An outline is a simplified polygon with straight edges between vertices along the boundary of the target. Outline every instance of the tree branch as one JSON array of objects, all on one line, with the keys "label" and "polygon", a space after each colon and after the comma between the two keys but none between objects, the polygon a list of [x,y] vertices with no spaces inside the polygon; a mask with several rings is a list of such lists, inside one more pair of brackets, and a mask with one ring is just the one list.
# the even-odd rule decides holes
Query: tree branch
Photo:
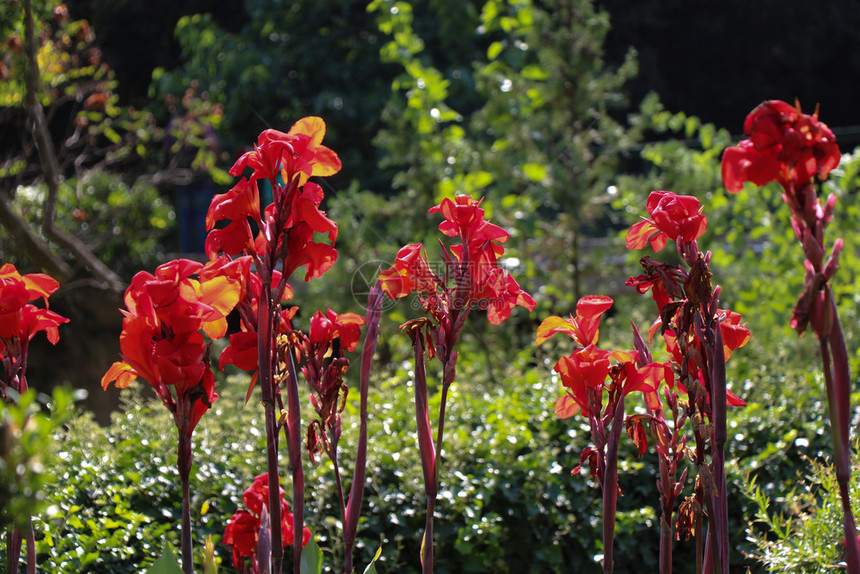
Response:
[{"label": "tree branch", "polygon": [[82,240],[54,225],[54,212],[59,186],[59,165],[55,148],[46,124],[43,110],[38,98],[39,73],[37,57],[38,50],[32,6],[32,0],[23,0],[25,16],[25,47],[27,62],[25,104],[26,109],[42,167],[48,192],[43,207],[43,228],[47,236],[61,247],[69,251],[73,256],[87,267],[95,278],[113,291],[120,292],[124,289],[124,281],[99,259]]},{"label": "tree branch", "polygon": [[5,193],[0,192],[0,224],[9,231],[16,245],[21,248],[28,258],[40,268],[43,272],[47,273],[59,281],[64,282],[71,277],[72,271],[68,264],[53,253],[41,238],[34,233],[27,221],[18,215],[13,207],[9,198]]}]

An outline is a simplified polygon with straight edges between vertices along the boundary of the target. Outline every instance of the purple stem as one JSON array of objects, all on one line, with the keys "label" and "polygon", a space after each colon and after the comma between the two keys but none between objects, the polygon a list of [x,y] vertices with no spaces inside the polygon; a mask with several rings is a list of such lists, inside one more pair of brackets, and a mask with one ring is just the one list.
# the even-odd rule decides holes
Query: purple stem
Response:
[{"label": "purple stem", "polygon": [[615,529],[618,488],[617,465],[618,451],[621,429],[623,425],[625,395],[620,391],[606,448],[604,479],[603,484],[603,531],[604,561],[603,570],[605,574],[612,573],[613,567],[614,529]]},{"label": "purple stem", "polygon": [[8,529],[6,541],[7,545],[7,555],[6,574],[15,574],[18,569],[18,565],[22,543],[22,537],[20,531],[17,527]]},{"label": "purple stem", "polygon": [[712,464],[715,490],[712,494],[715,517],[716,529],[712,538],[716,550],[713,554],[715,571],[724,574],[728,574],[728,515],[727,492],[725,470],[725,444],[727,439],[726,416],[726,378],[724,346],[719,323],[714,326],[714,345],[711,369],[711,398],[712,420],[714,426]]},{"label": "purple stem", "polygon": [[[668,462],[658,449],[658,461],[660,477],[658,481],[658,489],[661,495],[662,506],[659,562],[660,566],[660,574],[671,574],[672,570],[673,542],[673,532],[672,519],[674,507],[674,499],[675,479],[674,472],[670,472],[670,466]],[[637,325],[631,320],[634,339],[634,347],[638,352],[636,365],[641,368],[652,362],[652,356],[648,347],[641,335]],[[655,428],[657,423],[653,422],[651,426],[652,430],[652,438],[656,441],[665,441],[666,453],[670,452],[665,427]],[[653,413],[649,406],[647,409],[649,413],[662,420],[662,409]]]},{"label": "purple stem", "polygon": [[181,540],[181,547],[182,569],[185,574],[193,574],[193,559],[190,502],[190,473],[192,464],[191,436],[185,432],[185,428],[180,428],[178,443],[178,469],[181,483],[182,499]]},{"label": "purple stem", "polygon": [[831,419],[831,431],[834,448],[836,467],[836,474],[843,510],[843,525],[845,540],[847,573],[852,574],[860,574],[860,548],[857,537],[856,527],[850,501],[849,486],[851,476],[849,442],[850,404],[850,387],[851,383],[849,359],[843,332],[836,305],[829,287],[826,294],[832,316],[831,336],[819,338]]},{"label": "purple stem", "polygon": [[421,552],[422,572],[428,574],[433,571],[433,516],[437,493],[436,470],[435,471],[436,454],[433,443],[432,433],[429,416],[426,375],[424,357],[424,345],[421,332],[412,332],[413,343],[415,358],[415,401],[419,448],[421,457],[425,491],[427,498],[427,510],[424,536],[422,540]]},{"label": "purple stem", "polygon": [[293,552],[294,574],[300,574],[301,568],[301,556],[303,544],[304,516],[304,474],[301,456],[302,448],[301,413],[298,386],[297,367],[292,349],[288,348],[286,353],[289,358],[289,372],[286,380],[287,392],[287,425],[285,432],[287,433],[290,469],[292,474],[293,497],[294,545]]},{"label": "purple stem", "polygon": [[283,554],[279,489],[278,454],[278,419],[275,412],[275,385],[273,369],[273,324],[270,277],[261,275],[262,287],[258,305],[258,314],[257,318],[259,381],[265,415],[267,446],[267,469],[269,489],[269,515],[271,523],[271,561],[273,574],[281,574]]},{"label": "purple stem", "polygon": [[378,281],[371,290],[368,297],[367,310],[367,327],[362,354],[360,378],[360,427],[354,472],[347,506],[343,533],[345,553],[345,574],[351,574],[353,570],[353,550],[357,527],[362,505],[366,474],[367,448],[368,391],[372,362],[379,336],[379,327],[383,297],[380,284]]},{"label": "purple stem", "polygon": [[269,514],[265,506],[263,506],[260,513],[260,527],[258,535],[257,548],[257,565],[258,567],[257,574],[270,574],[271,538],[271,531]]},{"label": "purple stem", "polygon": [[30,522],[28,526],[27,545],[27,574],[36,574],[36,563],[35,540],[34,530],[32,526],[32,522]]}]

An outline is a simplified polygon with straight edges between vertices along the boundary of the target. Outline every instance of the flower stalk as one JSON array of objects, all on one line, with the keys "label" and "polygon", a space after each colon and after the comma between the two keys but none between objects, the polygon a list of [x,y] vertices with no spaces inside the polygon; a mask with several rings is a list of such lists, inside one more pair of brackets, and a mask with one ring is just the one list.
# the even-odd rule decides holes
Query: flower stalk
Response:
[{"label": "flower stalk", "polygon": [[[49,275],[38,273],[21,275],[12,264],[3,264],[0,268],[0,352],[0,361],[4,372],[0,382],[0,399],[8,403],[17,402],[20,395],[28,390],[27,373],[29,343],[39,331],[44,331],[50,343],[55,346],[59,339],[59,326],[70,320],[48,309],[48,297],[59,289],[59,283]],[[16,517],[16,524],[7,531],[6,541],[7,573],[12,574],[16,571],[25,534],[27,539],[27,573],[35,573],[36,563],[34,533],[30,517]],[[42,298],[44,308],[40,308],[31,302]]]},{"label": "flower stalk", "polygon": [[778,100],[764,101],[748,115],[744,124],[744,133],[749,137],[724,152],[722,160],[723,184],[730,193],[740,192],[747,181],[759,186],[772,182],[778,182],[784,191],[782,198],[791,210],[791,225],[805,256],[806,283],[795,307],[791,325],[801,335],[810,327],[819,340],[828,402],[837,479],[842,500],[847,570],[848,574],[860,574],[860,547],[849,496],[850,466],[850,364],[836,305],[829,282],[838,270],[838,257],[843,245],[842,238],[835,241],[826,260],[827,250],[824,239],[825,230],[832,220],[837,197],[830,195],[823,202],[816,190],[815,181],[824,181],[839,163],[841,156],[835,136],[828,126],[818,119],[818,109],[811,115],[802,112],[798,103],[793,106]]},{"label": "flower stalk", "polygon": [[[496,325],[509,318],[513,309],[519,305],[533,311],[536,302],[520,287],[516,280],[499,266],[498,259],[505,251],[501,244],[510,236],[503,229],[486,221],[481,202],[464,195],[458,195],[428,209],[428,213],[441,213],[445,220],[437,227],[443,235],[460,239],[461,243],[448,247],[440,240],[441,256],[445,266],[444,279],[434,272],[422,251],[422,244],[406,245],[399,250],[394,265],[379,274],[379,284],[389,297],[396,300],[416,291],[425,316],[400,325],[412,339],[415,363],[415,402],[417,431],[427,503],[427,514],[421,552],[422,571],[427,574],[433,571],[433,518],[440,479],[440,467],[448,393],[455,379],[458,353],[455,349],[459,336],[471,309],[486,310],[489,322]],[[437,356],[442,364],[441,401],[435,445],[433,440],[429,412],[425,362]]]},{"label": "flower stalk", "polygon": [[287,415],[284,430],[287,437],[290,472],[292,477],[294,530],[293,553],[293,562],[294,574],[301,574],[301,557],[304,522],[304,471],[301,458],[301,449],[302,441],[300,401],[299,397],[297,369],[294,355],[291,349],[288,349],[286,354],[289,358],[289,370],[286,377],[287,397]]},{"label": "flower stalk", "polygon": [[361,510],[366,478],[368,427],[368,393],[372,362],[379,336],[379,328],[383,298],[382,288],[378,282],[371,289],[368,297],[366,323],[367,327],[362,354],[360,376],[360,426],[358,443],[356,447],[356,458],[351,487],[345,514],[343,535],[345,555],[345,563],[344,574],[353,574],[353,552],[358,522]]}]

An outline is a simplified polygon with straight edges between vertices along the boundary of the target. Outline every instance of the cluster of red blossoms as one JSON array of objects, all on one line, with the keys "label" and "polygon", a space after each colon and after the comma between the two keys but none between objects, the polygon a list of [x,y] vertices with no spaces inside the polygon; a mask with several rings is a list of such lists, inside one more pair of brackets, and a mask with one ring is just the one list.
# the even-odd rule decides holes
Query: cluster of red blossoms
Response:
[{"label": "cluster of red blossoms", "polygon": [[214,387],[214,378],[209,366],[209,346],[203,336],[204,332],[211,340],[223,337],[227,328],[226,317],[238,302],[243,290],[242,282],[230,270],[232,263],[223,258],[206,264],[180,259],[159,266],[153,274],[142,271],[135,275],[124,296],[125,307],[120,344],[123,360],[114,363],[102,378],[101,384],[104,389],[113,381],[118,388],[125,388],[139,376],[151,384],[157,395],[173,414],[180,431],[190,436],[199,420],[217,397]]},{"label": "cluster of red blossoms", "polygon": [[[560,418],[568,418],[581,412],[586,417],[601,416],[603,391],[620,392],[625,396],[634,391],[643,392],[649,405],[653,408],[660,407],[656,389],[663,380],[671,387],[674,383],[674,374],[668,366],[660,363],[649,363],[641,367],[636,367],[638,351],[610,351],[597,348],[600,318],[613,305],[613,299],[605,296],[585,296],[576,304],[576,314],[566,319],[558,316],[546,317],[537,330],[537,344],[541,344],[557,333],[567,334],[580,346],[570,354],[559,359],[553,369],[559,374],[566,393],[556,401],[555,411]],[[613,382],[606,386],[607,378]]]},{"label": "cluster of red blossoms", "polygon": [[834,135],[828,126],[818,120],[818,111],[811,115],[802,113],[798,104],[792,106],[783,101],[771,100],[760,104],[747,117],[744,124],[744,133],[749,137],[725,151],[722,162],[722,174],[725,187],[731,192],[739,192],[747,180],[759,186],[776,180],[784,189],[798,190],[809,183],[813,177],[827,178],[829,172],[837,166],[840,160],[840,151]]},{"label": "cluster of red blossoms", "polygon": [[[58,326],[69,320],[48,309],[48,297],[59,288],[58,282],[48,275],[37,273],[21,275],[11,263],[0,266],[0,352],[6,376],[0,387],[4,388],[9,387],[21,394],[27,390],[25,371],[27,348],[29,343],[38,332],[44,331],[52,344],[56,344],[59,338]],[[30,302],[41,299],[46,307],[40,308]]]},{"label": "cluster of red blossoms", "polygon": [[707,219],[703,214],[698,199],[692,196],[679,195],[668,191],[654,191],[648,196],[646,208],[650,217],[633,225],[627,233],[626,238],[626,246],[631,249],[640,249],[649,243],[654,251],[660,251],[665,247],[667,240],[689,242],[695,241],[704,234],[707,226]]},{"label": "cluster of red blossoms", "polygon": [[313,463],[321,452],[325,452],[334,462],[337,458],[337,447],[341,432],[341,413],[345,407],[348,388],[343,379],[350,361],[335,354],[335,347],[339,347],[341,351],[352,352],[358,345],[362,327],[366,322],[365,318],[353,313],[337,314],[329,308],[325,313],[318,311],[312,316],[308,336],[293,331],[293,348],[301,352],[305,360],[301,369],[312,392],[310,399],[318,418],[310,422],[306,433],[307,449]]},{"label": "cluster of red blossoms", "polygon": [[531,311],[536,307],[533,298],[523,290],[512,276],[499,267],[498,259],[504,252],[503,244],[510,235],[502,228],[485,220],[485,211],[480,206],[482,202],[465,195],[457,195],[453,200],[447,199],[429,209],[427,213],[441,213],[445,220],[437,227],[444,236],[461,238],[461,243],[441,250],[445,265],[445,279],[441,278],[430,266],[421,244],[409,244],[400,249],[392,267],[380,273],[379,277],[383,290],[393,299],[403,297],[416,290],[420,295],[425,311],[438,321],[445,315],[474,307],[487,310],[489,322],[499,324],[509,317],[514,307],[521,306]]},{"label": "cluster of red blossoms", "polygon": [[[319,185],[307,181],[310,176],[327,176],[338,172],[342,164],[336,154],[321,143],[325,133],[325,124],[321,118],[309,117],[297,121],[287,133],[269,129],[261,133],[254,149],[242,155],[228,172],[238,177],[247,169],[253,170],[249,177],[243,177],[228,193],[216,195],[212,200],[206,219],[208,234],[204,250],[211,259],[220,252],[232,256],[248,253],[264,260],[267,256],[284,263],[281,272],[285,281],[299,267],[306,265],[306,280],[320,276],[332,266],[337,256],[333,245],[313,241],[315,232],[326,234],[333,244],[337,236],[337,226],[318,209],[324,195]],[[258,185],[260,181],[276,182],[280,179],[284,185],[273,185],[273,202],[261,211]],[[230,221],[225,227],[215,229],[216,224],[224,219]]]},{"label": "cluster of red blossoms", "polygon": [[[307,180],[312,176],[329,176],[340,170],[341,162],[335,153],[321,143],[325,134],[325,124],[321,118],[309,117],[298,120],[287,133],[269,129],[261,133],[253,150],[242,155],[230,170],[230,175],[239,176],[251,169],[250,175],[242,178],[229,192],[214,196],[205,219],[208,233],[205,249],[211,259],[219,253],[233,257],[242,270],[247,288],[237,308],[242,319],[241,331],[230,335],[230,344],[220,356],[219,367],[231,364],[254,374],[249,395],[257,379],[258,359],[258,322],[259,304],[266,286],[275,301],[292,299],[292,290],[288,282],[295,269],[306,266],[305,281],[319,277],[333,265],[338,255],[334,247],[338,226],[319,209],[324,194],[320,186]],[[297,309],[293,307],[280,311],[274,335],[286,334]],[[271,188],[273,201],[261,211],[260,188],[266,184]],[[315,232],[327,235],[331,244],[314,241]],[[228,222],[224,227],[215,227],[222,221]]]},{"label": "cluster of red blossoms", "polygon": [[[643,294],[649,290],[658,308],[658,317],[649,330],[650,338],[661,331],[671,360],[666,363],[646,363],[637,351],[610,351],[597,348],[600,318],[613,304],[612,298],[601,296],[586,296],[577,303],[576,314],[566,318],[551,315],[542,322],[537,332],[537,344],[542,343],[556,333],[568,334],[580,347],[558,360],[554,369],[560,376],[565,392],[556,402],[555,411],[563,419],[581,412],[585,417],[608,416],[618,399],[617,394],[626,395],[634,391],[643,391],[648,408],[656,411],[662,408],[657,388],[665,380],[667,388],[689,394],[684,382],[696,381],[706,390],[710,388],[703,357],[707,357],[706,345],[694,327],[693,315],[701,314],[719,327],[725,358],[748,342],[750,335],[739,314],[730,310],[716,309],[717,296],[710,284],[707,262],[695,245],[706,229],[707,221],[696,198],[667,191],[655,191],[650,194],[646,204],[649,217],[633,225],[626,235],[627,247],[638,250],[649,244],[656,251],[663,249],[669,240],[674,241],[689,268],[654,261],[647,257],[642,259],[644,274],[628,279],[627,284]],[[746,405],[741,399],[727,389],[727,403],[736,406]],[[603,392],[609,392],[609,399],[604,413]]]},{"label": "cluster of red blossoms", "polygon": [[[242,573],[254,574],[258,573],[257,550],[263,515],[269,516],[269,489],[268,474],[262,474],[257,477],[243,495],[244,509],[240,509],[230,517],[224,533],[223,543],[232,549],[234,567]],[[283,488],[278,484],[279,493],[282,541],[284,546],[291,545],[294,538],[293,517]],[[304,528],[302,534],[304,546],[310,540],[312,533],[308,528]],[[247,560],[250,559],[250,567]]]},{"label": "cluster of red blossoms", "polygon": [[834,135],[827,125],[819,121],[817,110],[813,115],[802,114],[799,105],[791,106],[783,101],[765,101],[755,108],[745,120],[744,131],[748,138],[724,152],[722,163],[723,184],[731,192],[739,192],[747,180],[760,186],[775,180],[784,188],[783,198],[792,212],[792,228],[807,257],[804,264],[807,270],[806,285],[795,308],[791,326],[802,334],[810,323],[818,336],[827,336],[832,322],[826,299],[826,285],[838,268],[838,258],[843,246],[843,239],[836,239],[829,254],[824,241],[824,231],[831,221],[837,197],[831,193],[824,202],[819,198],[813,183],[814,179],[825,180],[840,161],[840,151]]},{"label": "cluster of red blossoms", "polygon": [[[707,315],[709,305],[717,302],[715,291],[711,286],[707,258],[700,254],[694,243],[706,230],[707,220],[701,212],[698,199],[691,196],[683,196],[667,191],[653,191],[647,201],[647,210],[651,218],[633,225],[626,235],[627,248],[639,249],[648,244],[650,235],[657,233],[650,241],[652,248],[657,251],[663,248],[667,240],[673,240],[690,268],[653,261],[648,256],[640,260],[645,273],[629,278],[626,285],[635,287],[638,292],[643,294],[650,290],[658,309],[659,316],[648,331],[651,339],[659,329],[663,335],[667,350],[677,366],[686,362],[690,378],[704,383],[705,376],[694,357],[705,357],[703,343],[694,332],[691,314],[697,310]],[[750,332],[741,322],[741,314],[725,309],[714,309],[712,314],[718,321],[726,360],[730,357],[731,351],[745,345],[750,337]],[[728,405],[745,406],[741,399],[727,389]],[[679,389],[686,394],[687,390],[679,380]],[[694,347],[698,349],[697,353],[690,350]]]}]

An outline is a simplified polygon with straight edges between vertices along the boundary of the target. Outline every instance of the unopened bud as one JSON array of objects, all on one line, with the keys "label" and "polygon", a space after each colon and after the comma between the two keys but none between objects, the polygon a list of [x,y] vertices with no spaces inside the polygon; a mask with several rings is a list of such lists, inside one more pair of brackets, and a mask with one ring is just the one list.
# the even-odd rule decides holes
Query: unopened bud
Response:
[{"label": "unopened bud", "polygon": [[821,269],[823,262],[825,251],[823,247],[817,239],[807,230],[803,239],[803,245],[804,253],[814,269],[817,270]]},{"label": "unopened bud", "polygon": [[830,194],[827,198],[825,206],[823,211],[822,222],[825,226],[829,224],[832,220],[833,213],[837,200],[836,194]]},{"label": "unopened bud", "polygon": [[838,258],[844,244],[843,240],[839,237],[834,244],[831,255],[828,259],[824,267],[823,272],[824,276],[829,280],[833,277],[838,269]]}]

